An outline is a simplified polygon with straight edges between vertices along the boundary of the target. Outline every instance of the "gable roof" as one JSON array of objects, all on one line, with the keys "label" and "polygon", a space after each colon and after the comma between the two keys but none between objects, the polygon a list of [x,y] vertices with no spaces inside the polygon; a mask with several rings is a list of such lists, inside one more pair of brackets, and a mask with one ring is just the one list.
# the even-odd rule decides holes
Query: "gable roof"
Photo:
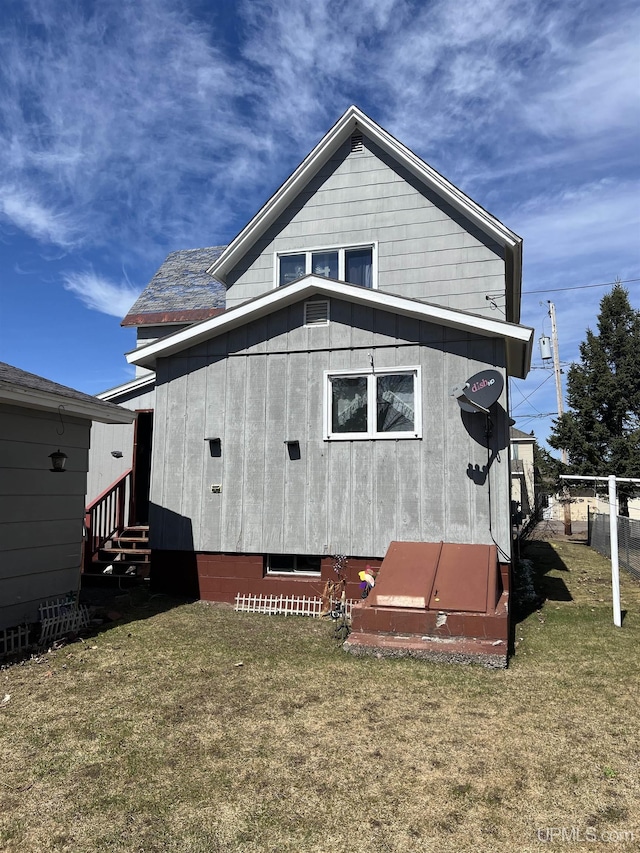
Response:
[{"label": "gable roof", "polygon": [[245,254],[301,192],[312,178],[342,144],[348,140],[355,131],[363,132],[382,149],[455,209],[465,216],[489,237],[504,247],[506,264],[507,316],[516,324],[520,318],[522,253],[522,239],[484,209],[355,106],[351,106],[321,140],[291,175],[222,252],[207,271],[222,282]]},{"label": "gable roof", "polygon": [[167,323],[196,322],[215,315],[225,308],[225,285],[209,276],[207,270],[223,252],[224,246],[218,246],[177,251],[169,254],[122,321],[121,326],[157,325]]},{"label": "gable roof", "polygon": [[525,441],[531,442],[535,442],[535,436],[532,434],[524,432],[514,427],[510,427],[510,441],[526,442]]},{"label": "gable roof", "polygon": [[155,374],[152,373],[137,377],[132,380],[99,393],[95,396],[100,400],[109,401],[116,401],[120,398],[132,394],[152,390],[156,379]]},{"label": "gable roof", "polygon": [[288,285],[275,289],[237,306],[215,317],[174,333],[126,354],[128,362],[154,369],[156,358],[169,356],[314,295],[320,294],[430,322],[440,325],[483,336],[504,339],[506,344],[507,368],[510,375],[524,378],[529,371],[534,330],[527,327],[466,312],[337,281],[314,275],[308,275]]},{"label": "gable roof", "polygon": [[38,375],[30,373],[6,363],[0,362],[0,402],[33,409],[58,411],[61,405],[66,414],[93,421],[99,421],[105,423],[132,423],[135,419],[135,413],[108,402],[104,402],[95,397],[59,384]]}]

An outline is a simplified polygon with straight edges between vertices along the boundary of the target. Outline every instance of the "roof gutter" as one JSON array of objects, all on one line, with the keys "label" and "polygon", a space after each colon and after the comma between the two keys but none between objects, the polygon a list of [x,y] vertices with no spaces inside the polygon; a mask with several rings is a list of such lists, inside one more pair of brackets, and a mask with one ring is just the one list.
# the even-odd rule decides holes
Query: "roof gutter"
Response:
[{"label": "roof gutter", "polygon": [[107,403],[76,400],[69,397],[32,389],[23,389],[17,386],[6,383],[0,382],[0,402],[32,409],[57,412],[62,405],[65,414],[83,419],[105,423],[118,424],[132,423],[135,419],[135,412]]}]

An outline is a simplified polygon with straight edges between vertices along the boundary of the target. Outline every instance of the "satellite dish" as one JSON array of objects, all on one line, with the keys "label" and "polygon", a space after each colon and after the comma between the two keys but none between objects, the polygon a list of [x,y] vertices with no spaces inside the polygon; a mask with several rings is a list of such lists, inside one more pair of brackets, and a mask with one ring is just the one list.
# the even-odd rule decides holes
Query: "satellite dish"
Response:
[{"label": "satellite dish", "polygon": [[502,393],[504,382],[502,374],[495,370],[484,370],[470,377],[465,383],[461,383],[453,389],[452,395],[456,397],[460,406],[464,411],[488,414],[490,406],[496,402]]},{"label": "satellite dish", "polygon": [[469,400],[466,395],[466,391],[469,387],[468,381],[457,385],[452,389],[451,396],[455,397],[461,409],[467,412],[474,413],[481,412],[485,414],[489,414],[489,410]]}]

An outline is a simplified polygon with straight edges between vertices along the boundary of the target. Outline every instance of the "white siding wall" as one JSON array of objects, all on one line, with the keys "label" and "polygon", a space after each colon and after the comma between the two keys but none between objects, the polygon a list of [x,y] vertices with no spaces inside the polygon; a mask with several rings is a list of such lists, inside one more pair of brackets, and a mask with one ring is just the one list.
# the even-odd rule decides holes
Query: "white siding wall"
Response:
[{"label": "white siding wall", "polygon": [[[229,552],[344,553],[356,556],[383,556],[391,539],[490,543],[488,484],[477,485],[467,474],[487,464],[487,451],[467,433],[457,403],[449,396],[451,387],[486,366],[504,367],[503,344],[332,299],[330,326],[307,329],[302,326],[302,305],[296,305],[174,357],[159,361],[154,440],[151,531],[154,548]],[[338,368],[369,369],[369,352],[378,367],[422,365],[422,440],[323,441],[323,370]],[[493,460],[490,472],[493,534],[506,553],[510,553],[508,448]],[[302,459],[290,461],[284,440],[299,439]],[[211,456],[205,436],[222,438],[221,456]],[[496,441],[506,447],[506,423],[499,417],[495,427]],[[213,483],[223,486],[220,495],[211,492]],[[506,411],[506,391],[500,401]]]},{"label": "white siding wall", "polygon": [[[227,308],[274,288],[274,256],[277,252],[374,242],[378,244],[379,288],[386,291],[501,319],[505,318],[505,267],[503,250],[423,186],[365,137],[365,151],[351,154],[349,144],[345,144],[311,181],[307,188],[228,276]],[[486,299],[487,294],[495,298],[493,303]]]},{"label": "white siding wall", "polygon": [[[0,404],[0,629],[38,620],[38,605],[43,598],[60,596],[79,588],[83,517],[89,444],[90,422],[64,416],[64,432],[60,436],[61,424],[58,413],[47,413]],[[49,454],[59,448],[67,454],[66,473],[51,474]]]}]

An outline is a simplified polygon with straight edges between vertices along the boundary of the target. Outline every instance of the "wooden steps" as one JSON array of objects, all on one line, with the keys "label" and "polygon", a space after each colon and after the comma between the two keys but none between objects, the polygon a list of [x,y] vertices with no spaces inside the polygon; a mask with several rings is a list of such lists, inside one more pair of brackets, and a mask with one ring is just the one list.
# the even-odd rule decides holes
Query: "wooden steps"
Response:
[{"label": "wooden steps", "polygon": [[117,533],[101,547],[91,565],[88,573],[95,575],[148,579],[150,575],[150,564],[151,550],[149,546],[149,525],[132,525],[124,528],[121,533]]}]

